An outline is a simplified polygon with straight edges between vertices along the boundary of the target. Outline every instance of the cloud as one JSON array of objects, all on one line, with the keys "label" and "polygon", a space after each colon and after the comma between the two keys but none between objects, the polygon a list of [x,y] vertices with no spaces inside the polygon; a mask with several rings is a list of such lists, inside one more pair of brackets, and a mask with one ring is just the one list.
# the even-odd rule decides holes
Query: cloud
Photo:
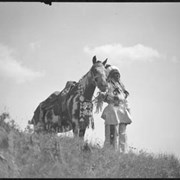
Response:
[{"label": "cloud", "polygon": [[31,42],[29,45],[30,49],[33,51],[38,50],[36,49],[40,48],[40,42],[38,41],[34,41],[36,42]]},{"label": "cloud", "polygon": [[37,78],[43,77],[45,73],[39,72],[34,71],[27,67],[26,67],[20,62],[14,58],[12,54],[14,51],[11,49],[10,49],[7,47],[0,44],[0,76],[7,77],[12,79],[17,83],[23,83],[29,81],[31,81]]},{"label": "cloud", "polygon": [[111,59],[111,61],[115,62],[128,63],[140,61],[146,62],[150,62],[156,59],[161,57],[160,53],[156,50],[150,47],[145,46],[141,44],[139,44],[129,47],[125,47],[120,44],[109,44],[105,45],[92,48],[88,47],[89,46],[84,47],[84,52],[92,56],[96,54],[98,58],[107,58]]},{"label": "cloud", "polygon": [[172,62],[176,64],[176,63],[180,63],[180,60],[175,56],[174,55],[171,59]]}]

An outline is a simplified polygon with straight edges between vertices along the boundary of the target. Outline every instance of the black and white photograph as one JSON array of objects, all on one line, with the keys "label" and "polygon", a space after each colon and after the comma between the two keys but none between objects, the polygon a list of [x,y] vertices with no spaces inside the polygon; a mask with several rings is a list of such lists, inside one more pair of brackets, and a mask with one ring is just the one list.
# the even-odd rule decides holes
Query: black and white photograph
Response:
[{"label": "black and white photograph", "polygon": [[180,178],[180,49],[180,2],[50,2],[5,2],[0,2],[0,178]]}]

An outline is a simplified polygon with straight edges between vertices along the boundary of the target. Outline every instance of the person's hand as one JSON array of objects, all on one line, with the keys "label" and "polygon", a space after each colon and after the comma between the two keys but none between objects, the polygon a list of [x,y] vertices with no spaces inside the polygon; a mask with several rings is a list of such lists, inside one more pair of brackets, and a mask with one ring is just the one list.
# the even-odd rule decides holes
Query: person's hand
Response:
[{"label": "person's hand", "polygon": [[129,96],[129,92],[125,90],[124,89],[125,97],[126,98]]}]

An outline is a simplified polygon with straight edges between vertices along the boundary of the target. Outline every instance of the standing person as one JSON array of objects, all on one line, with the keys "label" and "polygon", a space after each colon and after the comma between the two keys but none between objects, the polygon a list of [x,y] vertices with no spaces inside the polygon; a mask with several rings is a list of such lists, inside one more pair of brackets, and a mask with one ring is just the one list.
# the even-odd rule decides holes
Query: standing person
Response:
[{"label": "standing person", "polygon": [[108,67],[109,73],[108,77],[109,85],[109,89],[105,96],[104,101],[108,103],[103,112],[101,117],[105,120],[105,141],[104,146],[110,145],[114,145],[113,146],[116,150],[120,149],[120,152],[127,152],[127,143],[126,126],[132,122],[131,117],[129,113],[129,109],[127,103],[127,98],[129,94],[120,80],[120,73],[118,68],[114,66],[110,66]]}]

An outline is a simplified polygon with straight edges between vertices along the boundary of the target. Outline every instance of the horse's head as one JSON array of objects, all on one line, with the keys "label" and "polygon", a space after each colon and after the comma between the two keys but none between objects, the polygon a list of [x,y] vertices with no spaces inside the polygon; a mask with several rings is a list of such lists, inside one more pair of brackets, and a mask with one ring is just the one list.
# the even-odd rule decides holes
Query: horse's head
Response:
[{"label": "horse's head", "polygon": [[108,86],[106,79],[107,81],[107,74],[106,70],[105,65],[107,61],[107,59],[106,59],[102,62],[96,59],[96,56],[94,56],[92,60],[93,64],[92,69],[91,67],[91,71],[93,75],[93,80],[96,85],[100,90],[100,91],[105,92],[107,90]]}]

